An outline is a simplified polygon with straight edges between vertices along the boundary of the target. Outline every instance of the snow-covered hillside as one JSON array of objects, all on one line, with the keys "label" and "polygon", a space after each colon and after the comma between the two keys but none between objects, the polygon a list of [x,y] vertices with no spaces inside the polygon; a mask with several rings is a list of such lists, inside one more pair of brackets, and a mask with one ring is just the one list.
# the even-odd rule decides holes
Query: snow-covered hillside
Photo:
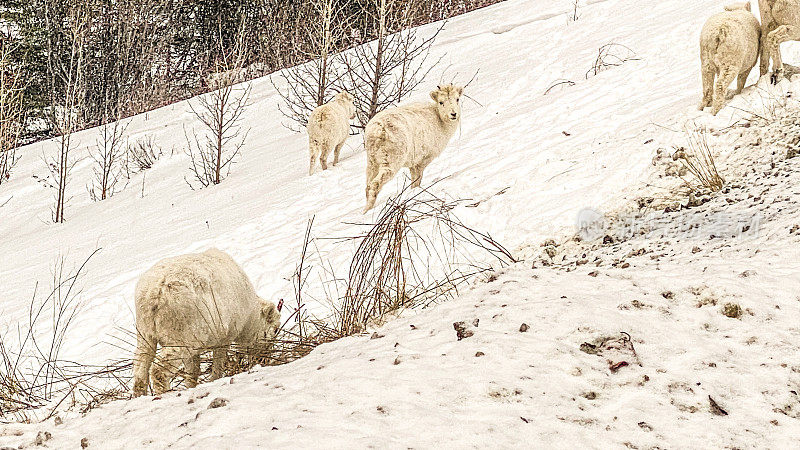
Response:
[{"label": "snow-covered hillside", "polygon": [[[624,269],[609,263],[623,257],[618,249],[601,249],[607,268],[574,263],[565,270],[532,269],[524,262],[460,299],[390,323],[374,341],[363,335],[324,345],[300,361],[201,386],[193,391],[112,404],[62,425],[8,426],[0,434],[0,445],[30,443],[40,430],[53,434],[52,448],[75,447],[85,436],[92,447],[309,447],[324,441],[328,447],[516,447],[557,448],[631,446],[635,448],[760,447],[785,448],[800,438],[797,409],[798,361],[798,259],[796,238],[781,223],[768,225],[755,241],[732,240],[720,252],[692,252],[705,242],[676,232],[662,244],[671,255],[662,261],[643,256]],[[477,101],[465,103],[462,128],[440,158],[427,167],[424,180],[438,196],[472,201],[454,211],[465,223],[489,234],[524,258],[536,255],[543,240],[569,234],[581,210],[614,211],[665,188],[654,181],[664,169],[652,163],[658,149],[684,144],[683,126],[696,123],[720,130],[798,88],[798,83],[749,88],[716,118],[695,110],[700,98],[698,35],[705,19],[722,8],[720,1],[589,0],[574,23],[567,18],[571,0],[510,0],[449,21],[432,52],[445,57],[413,99],[424,100],[440,79],[466,82],[479,70],[467,93]],[[371,215],[363,216],[365,159],[360,136],[350,140],[337,167],[309,178],[305,136],[288,131],[278,110],[279,97],[267,78],[253,81],[251,103],[243,120],[251,133],[231,174],[220,186],[192,191],[183,179],[189,175],[185,133],[197,125],[186,101],[132,118],[126,132],[131,141],[148,135],[169,152],[149,171],[134,176],[126,189],[108,201],[93,203],[85,190],[92,171],[86,158],[73,171],[65,225],[50,224],[51,194],[32,177],[46,173],[41,154],[56,151],[54,141],[24,147],[13,180],[0,188],[0,286],[0,333],[26,321],[34,286],[48,284],[52,265],[60,254],[77,264],[98,247],[82,279],[84,309],[75,319],[61,356],[92,363],[131,355],[109,341],[133,327],[133,286],[142,272],[163,257],[217,246],[240,262],[262,297],[275,301],[293,296],[289,279],[297,263],[307,221],[313,216],[315,237],[352,236]],[[628,332],[641,362],[611,373],[604,357],[580,352],[582,342]],[[601,46],[612,43],[629,47],[635,58],[587,77]],[[353,245],[318,239],[319,254],[333,267],[347,267]],[[740,321],[722,316],[716,306],[696,307],[702,296],[736,300],[748,311]],[[481,319],[475,337],[456,342],[452,321]],[[97,139],[96,129],[75,134],[82,156]],[[379,204],[398,192],[403,182],[400,176],[381,192]],[[730,414],[723,417],[708,413],[709,395]],[[205,409],[216,396],[228,399],[227,407]],[[797,47],[788,47],[786,62],[799,61]],[[575,82],[543,94],[560,78]],[[785,206],[797,221],[796,202]],[[525,334],[518,331],[523,321],[531,327]],[[792,414],[775,412],[791,404]],[[788,188],[780,196],[800,196]],[[324,313],[325,304],[310,307]]]},{"label": "snow-covered hillside", "polygon": [[[426,170],[426,184],[447,176],[434,190],[452,197],[483,200],[479,207],[457,211],[466,222],[493,235],[510,248],[536,241],[573,224],[578,211],[585,207],[599,208],[624,196],[625,187],[645,180],[651,153],[640,144],[673,116],[691,110],[699,96],[696,35],[705,17],[719,8],[716,1],[693,2],[691,6],[662,1],[634,8],[622,1],[600,2],[584,7],[580,21],[568,23],[565,0],[539,1],[512,0],[450,21],[433,51],[447,56],[422,88],[433,88],[439,78],[467,81],[478,69],[481,73],[467,92],[482,105],[466,102],[462,129],[443,156]],[[254,80],[251,104],[243,120],[251,133],[230,177],[217,187],[192,192],[184,181],[189,173],[184,130],[197,126],[185,101],[133,118],[126,132],[132,141],[147,135],[175,156],[162,158],[152,170],[134,177],[125,191],[105,202],[93,203],[85,190],[92,172],[87,157],[73,171],[66,225],[49,223],[52,194],[32,177],[46,175],[42,155],[56,150],[52,141],[25,147],[13,180],[0,193],[0,222],[0,254],[7,256],[0,270],[0,283],[4,288],[0,313],[3,327],[24,319],[36,282],[47,283],[54,260],[61,254],[77,265],[97,247],[103,249],[89,262],[84,280],[85,309],[73,327],[92,331],[73,334],[63,357],[105,357],[119,351],[100,344],[121,329],[131,330],[133,286],[139,274],[162,257],[216,246],[228,252],[244,266],[262,297],[276,300],[292,293],[288,278],[296,265],[307,219],[316,215],[314,235],[323,237],[352,236],[352,222],[362,222],[365,159],[360,136],[348,142],[340,167],[312,177],[305,176],[307,153],[305,137],[282,128],[277,95],[268,79]],[[627,45],[641,58],[585,79],[600,46],[612,42]],[[335,268],[346,264],[350,252],[321,241],[320,250]],[[83,157],[98,138],[96,129],[76,134]],[[542,95],[556,79],[572,79],[576,86]],[[396,192],[402,180],[400,176],[383,191],[379,202]],[[413,97],[428,98],[425,89]]]},{"label": "snow-covered hillside", "polygon": [[[566,251],[555,258],[568,257],[557,269],[530,269],[526,262],[497,273],[497,277],[455,300],[420,312],[410,312],[371,334],[351,337],[320,346],[307,357],[287,365],[263,368],[184,391],[104,405],[82,417],[52,419],[36,425],[9,425],[0,436],[0,446],[40,443],[51,448],[74,448],[84,442],[91,448],[436,448],[794,448],[800,437],[800,336],[796,321],[800,312],[800,199],[798,162],[775,157],[775,166],[765,161],[748,185],[729,189],[701,207],[677,213],[659,213],[649,234],[586,251],[589,264],[583,264]],[[746,223],[757,228],[738,237],[720,232],[720,216],[755,219]],[[453,322],[477,320],[472,336],[459,340]],[[721,314],[728,303],[739,305],[739,319]]]}]

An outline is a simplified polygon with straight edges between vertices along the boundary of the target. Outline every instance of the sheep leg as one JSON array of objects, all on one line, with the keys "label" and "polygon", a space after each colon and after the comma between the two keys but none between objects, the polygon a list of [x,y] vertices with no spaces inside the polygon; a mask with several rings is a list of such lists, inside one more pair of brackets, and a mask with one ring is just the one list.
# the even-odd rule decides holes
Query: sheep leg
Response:
[{"label": "sheep leg", "polygon": [[424,170],[428,163],[422,163],[415,166],[409,168],[412,181],[411,188],[420,188]]},{"label": "sheep leg", "polygon": [[320,163],[323,170],[327,170],[328,168],[327,162],[330,150],[330,147],[327,143],[322,146],[320,154]]},{"label": "sheep leg", "polygon": [[187,387],[189,388],[193,388],[197,386],[200,372],[200,354],[192,354],[184,358],[183,365],[184,363],[185,376],[184,380]]},{"label": "sheep leg", "polygon": [[366,185],[365,192],[367,204],[364,213],[370,209],[374,206],[375,199],[370,200],[370,189],[372,181],[375,179],[378,173],[379,167],[376,161],[372,158],[368,156],[367,166],[366,173]]},{"label": "sheep leg", "polygon": [[771,23],[767,26],[762,27],[762,30],[760,42],[760,76],[764,76],[769,70],[770,56],[771,58],[769,46],[767,45],[768,39],[769,34],[775,29],[774,24]]},{"label": "sheep leg", "polygon": [[155,356],[155,344],[150,342],[137,332],[137,346],[133,362],[134,370],[134,397],[138,397],[146,394],[148,389],[149,381],[149,372]]},{"label": "sheep leg", "polygon": [[151,368],[150,374],[153,384],[154,394],[159,395],[170,390],[172,381],[180,370],[180,367],[183,360],[182,354],[182,349],[174,346],[170,347],[162,347],[161,351]]},{"label": "sheep leg", "polygon": [[310,156],[309,175],[313,175],[315,169],[316,161],[319,155],[319,147],[313,139],[309,139],[309,150]]},{"label": "sheep leg", "polygon": [[378,173],[379,166],[376,161],[372,158],[368,157],[366,173],[366,179],[367,189],[369,189],[370,182],[375,179]]},{"label": "sheep leg", "polygon": [[716,83],[714,89],[714,95],[712,107],[712,114],[715,115],[721,110],[726,99],[727,88],[737,75],[736,70],[731,66],[723,66],[717,76]]},{"label": "sheep leg", "polygon": [[769,35],[767,42],[768,48],[773,61],[773,73],[771,79],[772,84],[777,84],[778,80],[783,77],[784,69],[780,48],[780,44],[784,42],[800,40],[800,27],[787,25],[783,25],[778,27],[773,31]]},{"label": "sheep leg", "polygon": [[713,97],[714,77],[714,70],[713,66],[704,64],[701,69],[702,75],[702,83],[703,89],[701,102],[697,108],[701,111],[712,104]]},{"label": "sheep leg", "polygon": [[740,94],[743,90],[749,75],[750,70],[743,72],[738,75],[737,82],[736,94]]},{"label": "sheep leg", "polygon": [[382,166],[378,168],[378,172],[371,182],[368,183],[366,195],[367,197],[366,206],[364,212],[365,213],[373,208],[378,194],[386,183],[394,177],[395,173],[387,166]]},{"label": "sheep leg", "polygon": [[223,375],[225,366],[225,362],[227,358],[227,348],[213,348],[213,357],[211,377],[211,381],[221,378]]},{"label": "sheep leg", "polygon": [[345,143],[345,140],[335,147],[334,152],[334,156],[333,165],[336,166],[339,162],[340,153]]}]

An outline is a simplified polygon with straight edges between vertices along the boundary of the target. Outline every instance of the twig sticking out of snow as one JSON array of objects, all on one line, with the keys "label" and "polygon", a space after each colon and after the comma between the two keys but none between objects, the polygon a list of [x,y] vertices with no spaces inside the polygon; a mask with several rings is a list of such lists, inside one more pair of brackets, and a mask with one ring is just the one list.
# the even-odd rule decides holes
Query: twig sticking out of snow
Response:
[{"label": "twig sticking out of snow", "polygon": [[627,61],[632,61],[641,60],[632,49],[624,45],[615,43],[609,43],[602,46],[598,49],[598,54],[593,65],[586,73],[585,78],[587,79],[598,74],[602,71],[612,67],[620,66]]}]

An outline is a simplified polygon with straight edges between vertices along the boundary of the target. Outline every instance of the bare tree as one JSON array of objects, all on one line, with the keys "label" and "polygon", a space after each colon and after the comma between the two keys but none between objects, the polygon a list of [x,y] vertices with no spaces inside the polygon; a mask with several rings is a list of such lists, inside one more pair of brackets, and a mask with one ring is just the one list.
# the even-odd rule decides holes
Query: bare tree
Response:
[{"label": "bare tree", "polygon": [[99,128],[99,136],[95,150],[89,153],[94,163],[92,183],[88,189],[91,200],[101,201],[111,197],[117,192],[119,182],[125,175],[125,157],[126,149],[123,145],[123,135],[126,128],[119,120],[111,123],[107,122]]},{"label": "bare tree", "polygon": [[0,185],[10,178],[12,170],[19,158],[16,152],[22,128],[22,95],[23,89],[19,69],[12,66],[10,57],[11,51],[5,39],[0,39]]},{"label": "bare tree", "polygon": [[[247,53],[244,48],[244,28],[242,23],[237,43],[230,52],[222,51],[222,55],[215,65],[215,76],[210,78],[211,92],[201,97],[196,102],[190,102],[189,106],[196,119],[200,121],[203,132],[200,137],[195,130],[191,138],[186,134],[193,178],[202,187],[219,184],[229,173],[234,160],[239,154],[249,131],[242,128],[241,123],[242,116],[247,106],[252,87],[249,83],[237,85],[233,84],[239,77],[247,58]],[[186,181],[193,187],[193,183]]]},{"label": "bare tree", "polygon": [[[341,89],[352,93],[356,99],[357,114],[362,128],[377,113],[399,102],[413,91],[424,79],[430,71],[442,58],[429,65],[428,60],[431,47],[444,26],[444,22],[438,29],[426,36],[412,27],[419,16],[424,3],[419,0],[368,0],[363,9],[367,17],[368,28],[363,31],[366,36],[374,37],[374,42],[360,45],[345,53],[341,53],[339,59],[346,69],[346,73],[339,85]],[[372,30],[375,36],[369,35]]]},{"label": "bare tree", "polygon": [[[77,161],[69,155],[73,147],[72,133],[80,128],[85,93],[84,88],[84,44],[88,20],[88,8],[79,3],[69,11],[67,34],[69,53],[63,60],[53,53],[48,54],[48,70],[52,86],[61,86],[58,93],[55,88],[51,94],[52,98],[50,113],[52,123],[58,135],[59,150],[56,156],[45,158],[56,193],[52,217],[55,223],[63,223],[65,219],[65,208],[67,201],[66,190],[71,171]],[[44,14],[49,21],[49,9],[45,8]]]},{"label": "bare tree", "polygon": [[301,19],[305,24],[305,35],[299,39],[307,44],[297,50],[299,59],[307,62],[277,73],[282,83],[276,83],[273,78],[273,84],[285,103],[278,108],[291,121],[286,127],[296,130],[298,125],[305,128],[310,113],[317,107],[331,100],[335,93],[334,88],[343,75],[339,62],[334,56],[348,36],[345,27],[352,19],[344,15],[346,0],[311,0],[311,6]]}]

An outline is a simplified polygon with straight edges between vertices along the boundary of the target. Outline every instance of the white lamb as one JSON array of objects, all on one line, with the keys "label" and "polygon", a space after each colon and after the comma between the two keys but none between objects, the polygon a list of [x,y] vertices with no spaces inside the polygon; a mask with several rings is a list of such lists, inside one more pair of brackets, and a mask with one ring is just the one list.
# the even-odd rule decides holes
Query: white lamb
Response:
[{"label": "white lamb", "polygon": [[[212,380],[222,375],[229,345],[233,342],[247,346],[263,338],[272,339],[280,325],[280,316],[274,304],[258,297],[248,277],[229,255],[217,249],[211,249],[203,253],[183,255],[162,260],[142,275],[136,286],[135,294],[137,345],[134,361],[134,397],[146,394],[151,376],[154,394],[159,394],[169,390],[171,382],[183,364],[185,384],[189,387],[196,387],[200,369],[200,354],[213,348]],[[160,351],[155,362],[156,350],[160,345]]]},{"label": "white lamb", "polygon": [[424,170],[431,161],[440,155],[459,127],[461,118],[461,108],[460,101],[463,91],[462,87],[451,85],[445,85],[430,93],[433,103],[415,103],[386,110],[374,116],[366,126],[364,139],[367,158],[366,183],[366,202],[365,213],[373,208],[378,194],[382,188],[403,167],[409,167],[413,187],[420,186]]},{"label": "white lamb", "polygon": [[759,0],[759,6],[762,28],[762,48],[760,70],[762,76],[767,73],[771,57],[773,62],[773,74],[770,80],[775,84],[784,74],[784,67],[780,50],[780,43],[800,40],[800,0]]},{"label": "white lamb", "polygon": [[741,93],[750,72],[758,60],[760,45],[760,26],[757,19],[750,11],[750,2],[726,6],[726,11],[715,14],[708,20],[702,29],[700,39],[702,81],[703,85],[703,98],[699,106],[699,110],[712,105],[712,114],[716,115],[723,106],[728,87],[738,75],[736,94]]},{"label": "white lamb", "polygon": [[318,107],[309,116],[307,128],[309,139],[310,162],[309,175],[314,173],[316,162],[319,158],[322,169],[327,170],[327,160],[330,150],[334,147],[334,158],[333,165],[338,164],[340,152],[350,134],[350,127],[349,120],[355,118],[356,110],[354,104],[354,97],[346,92],[339,92],[332,101]]}]

